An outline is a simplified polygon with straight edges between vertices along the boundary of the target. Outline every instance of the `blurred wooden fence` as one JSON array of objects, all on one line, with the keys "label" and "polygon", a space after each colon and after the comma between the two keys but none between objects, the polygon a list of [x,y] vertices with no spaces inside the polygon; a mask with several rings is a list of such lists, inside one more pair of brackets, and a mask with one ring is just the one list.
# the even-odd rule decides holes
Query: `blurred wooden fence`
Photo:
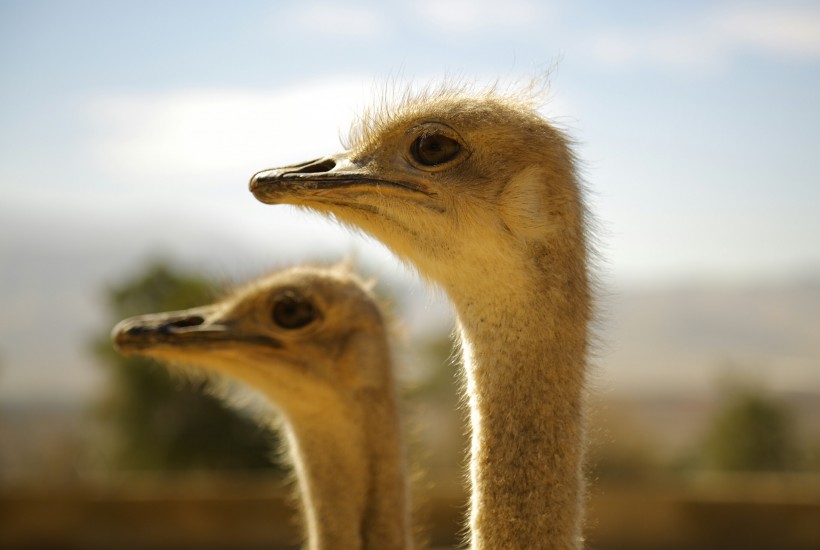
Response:
[{"label": "blurred wooden fence", "polygon": [[[189,480],[132,480],[128,482],[81,484],[59,488],[0,488],[0,549],[37,548],[90,549],[200,548],[211,549],[298,548],[299,533],[291,500],[278,480],[240,479],[201,482]],[[586,534],[589,548],[605,550],[624,549],[748,549],[820,549],[820,484],[816,478],[793,478],[787,482],[747,478],[723,479],[673,486],[594,487],[589,502]],[[456,490],[443,494],[424,495],[421,516],[431,548],[457,547],[465,499]]]}]

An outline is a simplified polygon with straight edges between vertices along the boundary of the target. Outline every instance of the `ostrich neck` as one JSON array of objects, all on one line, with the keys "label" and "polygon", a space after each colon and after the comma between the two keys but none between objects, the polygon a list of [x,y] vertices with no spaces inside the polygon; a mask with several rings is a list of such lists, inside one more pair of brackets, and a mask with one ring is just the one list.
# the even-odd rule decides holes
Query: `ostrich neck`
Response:
[{"label": "ostrich neck", "polygon": [[387,395],[368,395],[363,398],[366,410],[365,415],[368,424],[366,445],[369,450],[369,477],[371,481],[370,492],[362,522],[363,528],[363,548],[373,550],[395,550],[412,548],[413,544],[409,511],[409,492],[397,400],[394,392]]},{"label": "ostrich neck", "polygon": [[[407,495],[397,415],[388,404],[371,402],[366,413],[348,422],[323,418],[289,424],[288,435],[305,516],[308,540],[309,550],[394,549],[409,548],[409,521],[407,509]],[[309,424],[309,429],[299,430],[305,424]]]},{"label": "ostrich neck", "polygon": [[[466,291],[450,289],[460,324],[472,428],[470,471],[472,487],[470,523],[473,549],[545,548],[568,549],[581,547],[583,483],[581,467],[583,455],[584,433],[582,417],[589,304],[583,258],[577,252],[563,256],[565,263],[532,270],[517,268],[517,275],[504,279],[504,291],[489,284],[474,286]],[[481,280],[498,283],[498,274]],[[544,254],[553,260],[562,254]]]}]

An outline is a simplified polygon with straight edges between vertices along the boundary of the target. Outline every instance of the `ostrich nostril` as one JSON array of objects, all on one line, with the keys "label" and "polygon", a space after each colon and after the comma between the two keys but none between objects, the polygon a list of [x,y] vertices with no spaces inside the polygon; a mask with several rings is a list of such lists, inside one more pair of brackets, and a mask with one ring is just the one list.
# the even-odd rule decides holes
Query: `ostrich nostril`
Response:
[{"label": "ostrich nostril", "polygon": [[327,172],[333,169],[336,165],[335,161],[331,159],[326,159],[321,161],[313,163],[298,169],[289,173],[299,174],[310,173],[316,173]]},{"label": "ostrich nostril", "polygon": [[201,325],[204,323],[204,318],[200,316],[196,315],[162,324],[159,328],[159,333],[166,334],[172,332],[176,329]]},{"label": "ostrich nostril", "polygon": [[151,332],[150,328],[141,325],[137,325],[129,328],[124,333],[131,336],[136,336]]}]

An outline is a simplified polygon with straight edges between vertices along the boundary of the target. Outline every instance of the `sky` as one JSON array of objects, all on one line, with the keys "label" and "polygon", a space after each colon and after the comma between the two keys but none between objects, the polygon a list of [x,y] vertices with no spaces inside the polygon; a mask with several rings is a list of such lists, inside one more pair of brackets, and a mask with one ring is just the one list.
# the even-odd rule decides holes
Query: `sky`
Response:
[{"label": "sky", "polygon": [[[6,313],[0,331],[0,397],[38,385],[48,370],[18,387],[10,363],[50,364],[57,349],[81,362],[80,340],[105,319],[99,303],[100,289],[123,279],[149,257],[166,256],[232,278],[316,256],[335,258],[354,252],[386,277],[405,277],[403,270],[381,246],[312,215],[257,203],[247,191],[248,177],[262,168],[298,162],[336,151],[357,113],[386,90],[454,78],[479,85],[520,83],[549,74],[549,97],[542,111],[574,138],[598,227],[599,270],[605,283],[617,286],[664,285],[713,280],[740,284],[820,273],[820,2],[579,2],[434,0],[391,2],[142,1],[138,2],[0,0],[0,305]],[[65,328],[43,345],[41,331],[46,321]],[[435,301],[418,289],[419,300]]]}]

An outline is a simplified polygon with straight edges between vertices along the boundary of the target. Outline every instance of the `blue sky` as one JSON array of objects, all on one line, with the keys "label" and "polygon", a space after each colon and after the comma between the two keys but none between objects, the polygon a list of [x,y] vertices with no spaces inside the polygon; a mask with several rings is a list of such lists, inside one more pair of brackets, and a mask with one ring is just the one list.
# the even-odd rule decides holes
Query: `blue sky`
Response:
[{"label": "blue sky", "polygon": [[[588,2],[556,3],[515,0],[503,2],[431,1],[415,2],[281,2],[0,2],[0,48],[3,66],[0,193],[16,206],[48,217],[57,204],[43,204],[45,194],[65,210],[74,200],[104,211],[109,194],[123,196],[126,183],[133,202],[167,203],[170,195],[195,188],[219,202],[228,195],[246,203],[246,215],[276,216],[256,209],[242,188],[252,170],[339,148],[337,137],[385,81],[424,82],[450,75],[478,82],[524,80],[557,64],[552,80],[553,103],[547,109],[577,140],[603,230],[603,253],[615,281],[719,276],[753,278],[820,266],[820,215],[820,154],[820,6],[816,3],[694,2]],[[298,97],[322,103],[335,100],[332,108],[317,110]]]},{"label": "blue sky", "polygon": [[3,326],[0,360],[15,341],[33,341],[43,315],[59,319],[86,310],[72,337],[101,320],[93,305],[101,286],[122,276],[148,256],[159,253],[207,265],[226,277],[318,255],[340,256],[353,250],[388,273],[401,270],[382,248],[312,216],[256,203],[247,191],[247,179],[256,170],[334,152],[356,113],[387,83],[424,83],[450,76],[477,83],[526,81],[553,68],[547,113],[576,138],[600,231],[604,279],[615,284],[675,284],[695,279],[743,282],[820,273],[820,5],[816,2],[537,2],[533,0],[380,2],[4,1],[0,1],[0,274],[4,310],[21,314],[15,326]]}]

